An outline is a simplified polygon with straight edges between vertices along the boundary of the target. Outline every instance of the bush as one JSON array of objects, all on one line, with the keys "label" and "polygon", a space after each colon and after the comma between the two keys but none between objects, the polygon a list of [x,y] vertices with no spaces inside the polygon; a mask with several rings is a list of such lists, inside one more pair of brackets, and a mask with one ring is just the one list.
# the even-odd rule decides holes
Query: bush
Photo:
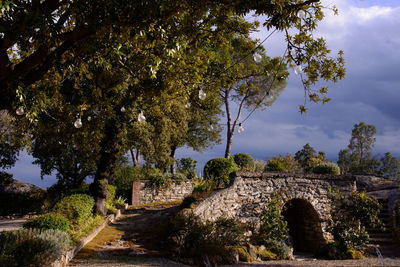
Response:
[{"label": "bush", "polygon": [[95,203],[93,197],[85,194],[76,194],[65,197],[58,202],[53,209],[54,212],[62,215],[68,219],[72,226],[79,226],[83,225],[92,214],[93,207]]},{"label": "bush", "polygon": [[320,174],[330,174],[339,175],[340,173],[340,169],[338,165],[332,162],[325,162],[318,165],[313,169],[313,173]]},{"label": "bush", "polygon": [[14,179],[13,180],[13,175],[3,171],[0,171],[0,186],[6,186],[12,183],[13,183]]},{"label": "bush", "polygon": [[291,249],[286,243],[282,241],[266,239],[267,240],[264,240],[263,244],[267,250],[275,254],[276,255],[276,259],[281,260],[286,260],[291,258]]},{"label": "bush", "polygon": [[48,266],[62,255],[67,248],[69,247],[70,241],[68,234],[58,230],[49,230],[27,229],[23,229],[18,231],[0,232],[0,262],[1,266],[24,266],[37,267]]},{"label": "bush", "polygon": [[219,188],[223,188],[230,184],[230,176],[229,178],[230,173],[234,172],[238,169],[236,165],[232,159],[220,158],[215,158],[210,160],[205,164],[203,172],[205,180],[206,179],[213,179],[215,183],[215,189]]},{"label": "bush", "polygon": [[339,192],[334,192],[330,194],[331,202],[331,219],[329,222],[327,230],[331,233],[337,246],[345,255],[348,250],[360,250],[368,242],[369,236],[365,229],[366,228],[379,228],[383,229],[383,223],[379,220],[378,215],[381,207],[376,198],[366,196],[364,192],[352,192],[349,196],[344,196]]},{"label": "bush", "polygon": [[264,160],[256,160],[255,163],[255,170],[253,171],[258,172],[264,172],[267,164]]},{"label": "bush", "polygon": [[125,198],[130,202],[132,197],[131,195],[132,183],[136,180],[146,179],[145,172],[142,168],[139,167],[125,166],[123,167],[117,167],[113,175],[109,180],[109,184],[114,185],[116,188],[116,194],[117,196],[121,196]]},{"label": "bush", "polygon": [[248,154],[246,153],[238,153],[233,156],[233,158],[235,163],[239,169],[239,170],[244,171],[254,171],[255,167],[254,159]]},{"label": "bush", "polygon": [[108,188],[108,194],[106,199],[106,203],[111,206],[115,205],[114,204],[114,202],[116,194],[116,187],[112,185],[108,184],[107,190]]},{"label": "bush", "polygon": [[289,229],[288,228],[287,223],[284,219],[283,215],[281,214],[282,210],[282,202],[279,197],[275,197],[267,203],[266,208],[262,212],[260,216],[260,224],[261,222],[260,228],[259,239],[258,243],[263,244],[264,240],[277,241],[282,242],[288,239],[287,234]]},{"label": "bush", "polygon": [[184,173],[187,179],[192,179],[196,178],[196,175],[197,161],[189,157],[190,158],[182,158],[178,161],[177,166],[178,171]]},{"label": "bush", "polygon": [[290,153],[286,153],[288,154],[284,157],[280,155],[276,156],[275,156],[271,159],[269,159],[264,171],[275,171],[288,172],[292,172],[294,173],[299,171],[300,167],[300,166],[297,160],[290,155]]},{"label": "bush", "polygon": [[69,227],[69,221],[63,216],[59,214],[51,213],[47,213],[49,214],[44,214],[34,218],[29,219],[24,223],[23,227],[25,228],[46,229],[50,229],[64,231],[64,232],[68,231]]},{"label": "bush", "polygon": [[200,264],[204,264],[204,260],[207,258],[212,262],[218,261],[216,258],[227,253],[227,247],[239,245],[243,242],[243,237],[244,230],[234,219],[220,218],[214,222],[202,222],[200,218],[192,214],[187,215],[179,214],[171,220],[166,228],[168,229],[168,248],[173,249],[173,253],[177,254],[177,256],[187,258],[193,258],[196,263]]}]

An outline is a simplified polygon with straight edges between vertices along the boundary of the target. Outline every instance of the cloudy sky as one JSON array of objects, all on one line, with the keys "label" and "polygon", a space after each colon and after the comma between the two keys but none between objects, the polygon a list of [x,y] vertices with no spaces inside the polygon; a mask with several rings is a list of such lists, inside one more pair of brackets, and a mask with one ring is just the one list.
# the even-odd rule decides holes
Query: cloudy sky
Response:
[{"label": "cloudy sky", "polygon": [[[325,37],[329,48],[334,52],[343,49],[346,64],[347,76],[336,84],[329,84],[329,95],[332,99],[328,104],[308,104],[309,111],[302,115],[298,112],[298,106],[304,102],[304,92],[299,78],[292,70],[287,87],[270,109],[263,111],[257,111],[244,123],[245,131],[241,134],[236,134],[233,141],[232,154],[245,151],[257,159],[265,159],[278,154],[295,153],[307,142],[318,151],[326,151],[329,160],[336,161],[339,150],[346,147],[354,124],[364,121],[377,127],[377,141],[373,153],[382,154],[388,151],[399,157],[400,149],[400,90],[400,0],[329,0],[323,2],[325,6],[337,5],[340,14],[336,16],[327,8],[325,19],[314,35]],[[55,182],[55,177],[47,177],[40,181],[40,168],[31,164],[31,158],[23,156],[11,171],[17,179],[46,187]],[[179,149],[177,157],[191,157],[199,161],[199,171],[208,159],[224,156],[225,138],[222,143],[202,153],[198,153],[188,149]],[[276,33],[264,43],[268,56],[281,56],[285,49],[283,34]],[[261,29],[254,37],[263,40],[269,33]]]}]

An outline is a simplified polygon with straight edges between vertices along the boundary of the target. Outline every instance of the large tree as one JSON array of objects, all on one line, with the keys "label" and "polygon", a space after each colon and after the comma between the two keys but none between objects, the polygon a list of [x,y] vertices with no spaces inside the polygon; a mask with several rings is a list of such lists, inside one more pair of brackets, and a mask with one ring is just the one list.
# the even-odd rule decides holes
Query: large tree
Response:
[{"label": "large tree", "polygon": [[[125,107],[137,116],[141,109],[140,103],[151,103],[162,92],[169,94],[171,98],[198,93],[200,83],[208,95],[215,86],[208,86],[214,82],[204,77],[207,73],[207,54],[198,54],[198,47],[206,47],[207,42],[225,41],[227,32],[233,35],[247,30],[247,26],[233,15],[243,16],[251,11],[266,18],[264,27],[285,31],[288,49],[295,52],[286,55],[285,62],[303,69],[305,75],[303,81],[306,94],[313,102],[328,101],[326,87],[316,91],[311,87],[320,79],[336,81],[344,76],[343,59],[340,51],[337,59],[329,57],[329,52],[323,39],[315,39],[309,34],[323,17],[322,6],[319,0],[311,0],[300,2],[296,0],[244,1],[129,1],[125,0],[111,1],[70,1],[46,0],[22,1],[14,0],[8,9],[1,9],[0,28],[0,87],[1,93],[0,108],[14,111],[20,106],[24,107],[27,116],[33,122],[38,118],[38,114],[46,109],[46,98],[42,83],[50,84],[56,95],[61,88],[78,97],[76,101],[67,103],[83,116],[103,114],[102,135],[93,191],[97,210],[104,214],[104,201],[107,194],[107,179],[112,175],[117,156],[121,149],[121,138],[129,118],[121,109]],[[74,82],[68,86],[59,86],[72,77]],[[78,98],[81,91],[92,98]],[[289,32],[289,28],[297,28],[298,32],[293,35]],[[165,79],[165,75],[171,75],[177,79]],[[117,82],[108,78],[120,76]],[[300,106],[302,112],[306,107]]]}]

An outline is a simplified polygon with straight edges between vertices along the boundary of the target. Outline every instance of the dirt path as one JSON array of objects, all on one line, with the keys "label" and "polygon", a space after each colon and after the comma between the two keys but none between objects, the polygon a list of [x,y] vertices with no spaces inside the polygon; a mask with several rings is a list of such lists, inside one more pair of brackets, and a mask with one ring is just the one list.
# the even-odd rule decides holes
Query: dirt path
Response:
[{"label": "dirt path", "polygon": [[[137,209],[130,209],[116,222],[104,228],[91,242],[87,244],[69,264],[68,266],[81,267],[122,267],[145,266],[187,266],[167,259],[168,255],[164,254],[158,250],[158,244],[159,237],[157,231],[157,225],[162,222],[173,216],[177,210],[176,203],[163,204],[143,206]],[[329,267],[335,267],[370,266],[379,267],[383,266],[378,258],[367,258],[363,260],[349,260],[337,261],[317,260],[309,258],[298,257],[298,260],[290,261],[274,261],[251,263],[244,263],[229,266],[257,267],[264,266],[290,267],[292,266]],[[384,262],[386,267],[400,266],[400,257],[395,260],[391,259]]]}]

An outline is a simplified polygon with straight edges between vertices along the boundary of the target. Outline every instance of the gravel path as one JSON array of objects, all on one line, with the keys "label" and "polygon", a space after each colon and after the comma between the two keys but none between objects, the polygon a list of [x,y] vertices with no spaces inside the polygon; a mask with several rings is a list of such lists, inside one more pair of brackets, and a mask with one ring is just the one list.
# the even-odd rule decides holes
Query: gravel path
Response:
[{"label": "gravel path", "polygon": [[[177,262],[167,259],[168,255],[162,254],[157,248],[157,234],[152,231],[157,224],[171,217],[177,211],[176,204],[143,206],[142,208],[129,210],[115,223],[105,227],[91,242],[87,244],[69,264],[70,267],[114,267],[153,266],[166,266],[164,267],[188,266]],[[288,267],[302,266],[317,267],[344,267],[367,266],[381,267],[383,266],[378,258],[366,258],[362,260],[340,260],[335,261],[329,260],[317,260],[310,258],[298,256],[297,260],[289,261],[274,261],[236,264],[226,266],[245,267],[258,267],[265,266]],[[400,258],[395,259],[385,259],[385,267],[400,267]]]}]

